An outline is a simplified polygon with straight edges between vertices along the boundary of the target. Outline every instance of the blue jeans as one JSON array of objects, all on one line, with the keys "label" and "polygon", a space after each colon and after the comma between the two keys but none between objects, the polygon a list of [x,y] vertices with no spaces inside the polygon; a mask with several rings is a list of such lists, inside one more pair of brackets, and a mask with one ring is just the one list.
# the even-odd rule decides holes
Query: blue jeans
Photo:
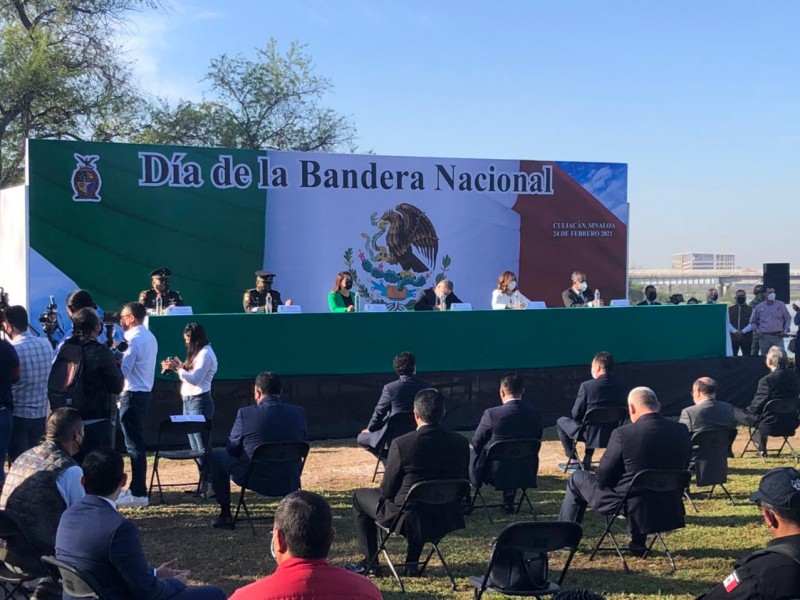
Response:
[{"label": "blue jeans", "polygon": [[147,461],[144,437],[144,430],[148,407],[152,399],[152,392],[125,392],[119,396],[120,412],[120,422],[123,432],[127,451],[130,458],[132,475],[129,488],[132,495],[137,496],[147,496],[146,476],[147,470]]},{"label": "blue jeans", "polygon": [[[209,391],[203,394],[192,396],[183,396],[183,415],[203,415],[209,421],[213,418],[214,412],[214,402]],[[190,446],[192,450],[203,452],[205,451],[202,434],[198,433],[188,435]]]},{"label": "blue jeans", "polygon": [[13,423],[12,410],[6,407],[1,407],[0,410],[0,490],[5,481],[5,467],[6,457],[12,433]]}]

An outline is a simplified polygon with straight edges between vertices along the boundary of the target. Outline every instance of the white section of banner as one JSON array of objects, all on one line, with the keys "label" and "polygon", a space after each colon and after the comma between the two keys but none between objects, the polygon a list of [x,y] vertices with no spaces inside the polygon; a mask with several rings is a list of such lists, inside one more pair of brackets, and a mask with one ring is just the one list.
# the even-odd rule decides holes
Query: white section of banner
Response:
[{"label": "white section of banner", "polygon": [[0,190],[0,258],[0,285],[8,295],[9,303],[14,305],[28,306],[28,262],[27,255],[29,240],[29,229],[27,199],[27,186],[22,185]]},{"label": "white section of banner", "polygon": [[[519,215],[511,209],[518,196],[514,193],[453,191],[440,183],[437,191],[436,164],[454,165],[456,173],[487,173],[491,164],[496,172],[517,172],[520,165],[517,161],[338,155],[270,153],[271,167],[284,166],[293,185],[287,189],[269,190],[267,198],[267,220],[264,268],[277,273],[274,286],[283,296],[301,304],[307,312],[328,312],[327,298],[337,273],[349,269],[344,257],[346,249],[352,248],[357,282],[369,289],[371,300],[390,303],[390,310],[400,310],[424,289],[435,284],[436,276],[443,273],[453,282],[456,295],[477,309],[488,309],[498,276],[505,270],[517,271],[519,260]],[[405,202],[421,210],[430,221],[439,239],[436,263],[421,273],[406,269],[417,284],[427,275],[428,279],[423,285],[394,287],[394,293],[388,292],[392,282],[363,270],[359,252],[391,278],[401,277],[401,265],[379,259],[381,247],[391,256],[390,233],[402,225],[372,224],[372,214],[379,220],[387,211],[399,214],[397,207]],[[370,163],[378,163],[378,171],[406,171],[422,173],[424,189],[408,190],[410,178],[405,178],[404,189],[331,189],[300,186],[300,158],[319,161],[321,176],[326,169],[354,169],[358,172],[370,169]],[[420,248],[413,248],[413,254],[428,264]],[[448,267],[443,264],[446,255],[450,260]]]}]

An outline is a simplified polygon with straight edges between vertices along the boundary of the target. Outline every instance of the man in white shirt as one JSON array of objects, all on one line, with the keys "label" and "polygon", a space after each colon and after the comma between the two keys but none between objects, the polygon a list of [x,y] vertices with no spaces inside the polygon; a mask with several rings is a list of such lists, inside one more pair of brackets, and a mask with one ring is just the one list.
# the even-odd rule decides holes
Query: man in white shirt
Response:
[{"label": "man in white shirt", "polygon": [[23,306],[12,306],[6,309],[3,328],[11,339],[11,344],[16,351],[20,362],[20,379],[11,385],[14,402],[13,413],[13,426],[9,447],[9,457],[12,462],[24,452],[38,445],[44,436],[48,404],[47,385],[53,358],[53,348],[47,339],[36,336],[29,331],[28,313]]},{"label": "man in white shirt", "polygon": [[152,399],[152,390],[154,381],[158,347],[155,337],[143,324],[146,314],[146,308],[141,304],[136,302],[125,304],[120,312],[120,320],[128,346],[122,357],[121,368],[124,379],[124,387],[119,397],[120,421],[128,454],[130,458],[132,473],[130,487],[122,492],[116,503],[121,506],[148,506],[146,480],[147,462],[144,438],[144,430],[148,407]]}]

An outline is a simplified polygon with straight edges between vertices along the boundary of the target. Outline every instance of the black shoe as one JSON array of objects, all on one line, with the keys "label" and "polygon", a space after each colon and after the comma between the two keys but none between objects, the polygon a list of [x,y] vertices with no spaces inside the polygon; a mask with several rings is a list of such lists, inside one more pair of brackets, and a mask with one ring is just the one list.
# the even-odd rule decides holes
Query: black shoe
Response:
[{"label": "black shoe", "polygon": [[622,549],[631,555],[640,558],[644,557],[648,550],[646,546],[644,545],[625,544]]},{"label": "black shoe", "polygon": [[765,459],[768,458],[768,452],[765,450],[760,450],[760,448],[757,452],[760,457]]},{"label": "black shoe", "polygon": [[374,565],[367,571],[365,562],[359,562],[357,563],[346,563],[344,567],[347,570],[354,573],[363,575],[367,576],[369,575],[378,577],[382,576],[382,570],[379,564]]},{"label": "black shoe", "polygon": [[211,523],[212,527],[218,529],[222,529],[233,530],[235,525],[232,517],[228,516],[218,516]]}]

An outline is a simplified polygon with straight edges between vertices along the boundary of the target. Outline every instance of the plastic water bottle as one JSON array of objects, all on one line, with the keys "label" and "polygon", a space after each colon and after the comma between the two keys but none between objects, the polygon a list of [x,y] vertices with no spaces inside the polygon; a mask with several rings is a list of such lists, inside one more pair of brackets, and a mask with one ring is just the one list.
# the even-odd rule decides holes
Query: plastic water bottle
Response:
[{"label": "plastic water bottle", "polygon": [[600,301],[601,297],[599,289],[596,289],[594,293],[594,307],[599,307],[600,305]]},{"label": "plastic water bottle", "polygon": [[520,295],[518,290],[514,292],[513,299],[513,309],[519,309],[520,307]]},{"label": "plastic water bottle", "polygon": [[155,314],[157,315],[161,315],[163,310],[163,301],[162,296],[158,295],[155,300]]},{"label": "plastic water bottle", "polygon": [[268,314],[273,312],[273,304],[272,297],[271,293],[267,293],[265,301],[265,313],[269,313]]}]

